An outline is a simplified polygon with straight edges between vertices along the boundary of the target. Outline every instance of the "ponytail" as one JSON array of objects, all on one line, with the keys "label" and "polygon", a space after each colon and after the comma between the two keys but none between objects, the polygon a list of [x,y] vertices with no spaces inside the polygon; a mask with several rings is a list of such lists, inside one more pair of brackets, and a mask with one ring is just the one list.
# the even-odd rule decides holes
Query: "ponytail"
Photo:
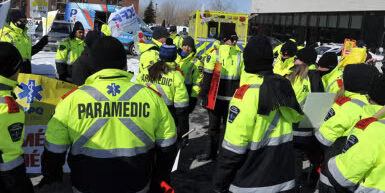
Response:
[{"label": "ponytail", "polygon": [[154,82],[160,80],[163,74],[166,74],[171,71],[171,69],[166,62],[162,61],[159,61],[153,65],[148,69],[149,73],[149,78],[150,82]]}]

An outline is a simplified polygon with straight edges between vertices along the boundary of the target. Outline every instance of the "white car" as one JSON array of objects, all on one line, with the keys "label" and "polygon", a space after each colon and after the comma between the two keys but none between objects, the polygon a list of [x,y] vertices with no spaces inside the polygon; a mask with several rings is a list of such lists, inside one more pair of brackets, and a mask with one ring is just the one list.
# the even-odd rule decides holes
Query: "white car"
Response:
[{"label": "white car", "polygon": [[[324,53],[329,52],[333,52],[337,54],[338,58],[340,58],[342,52],[343,46],[343,44],[324,44],[320,46],[315,48],[316,51],[318,56],[317,57],[317,62],[319,59]],[[381,61],[385,58],[384,57],[383,55],[377,55],[369,51],[369,52],[372,56],[372,57],[376,59],[376,61]]]}]

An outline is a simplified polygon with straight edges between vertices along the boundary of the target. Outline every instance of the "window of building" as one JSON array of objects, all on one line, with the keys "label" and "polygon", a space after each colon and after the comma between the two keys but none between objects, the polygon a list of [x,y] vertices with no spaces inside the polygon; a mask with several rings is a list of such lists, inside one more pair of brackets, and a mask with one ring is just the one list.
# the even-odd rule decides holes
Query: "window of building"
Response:
[{"label": "window of building", "polygon": [[288,15],[286,18],[286,26],[291,26],[292,24],[293,16],[292,15]]},{"label": "window of building", "polygon": [[268,24],[272,24],[273,22],[273,15],[269,15],[268,14],[267,19],[265,22]]},{"label": "window of building", "polygon": [[286,16],[285,15],[281,15],[280,22],[280,23],[282,26],[285,25],[286,20]]},{"label": "window of building", "polygon": [[300,15],[299,14],[295,14],[293,20],[293,24],[294,26],[298,26],[300,22]]},{"label": "window of building", "polygon": [[317,23],[318,17],[317,15],[311,15],[310,17],[309,26],[313,27],[317,27]]},{"label": "window of building", "polygon": [[302,16],[301,14],[301,19],[300,26],[307,26],[307,16],[308,15],[304,14]]},{"label": "window of building", "polygon": [[349,27],[349,15],[340,15],[339,18],[339,23],[338,27],[341,28],[345,28],[345,29]]},{"label": "window of building", "polygon": [[326,27],[327,25],[327,16],[325,15],[320,15],[319,18],[319,27]]},{"label": "window of building", "polygon": [[327,27],[331,28],[335,28],[337,25],[337,15],[329,15],[327,21]]},{"label": "window of building", "polygon": [[360,29],[362,24],[362,16],[360,15],[352,15],[351,18],[351,28],[354,29]]},{"label": "window of building", "polygon": [[279,25],[280,23],[280,16],[279,15],[275,15],[274,18],[274,23],[275,25]]}]

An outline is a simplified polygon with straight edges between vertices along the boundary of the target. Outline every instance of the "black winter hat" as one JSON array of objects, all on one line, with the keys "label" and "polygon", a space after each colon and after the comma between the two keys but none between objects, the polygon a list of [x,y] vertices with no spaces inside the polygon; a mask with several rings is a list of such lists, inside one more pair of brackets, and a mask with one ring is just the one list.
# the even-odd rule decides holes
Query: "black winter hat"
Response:
[{"label": "black winter hat", "polygon": [[175,26],[170,26],[170,27],[169,31],[172,32],[176,32],[177,31],[177,27]]},{"label": "black winter hat", "polygon": [[16,73],[18,69],[20,69],[22,66],[23,59],[17,48],[12,45],[11,43],[5,42],[0,42],[0,75],[6,77],[10,77]]},{"label": "black winter hat", "polygon": [[344,86],[345,90],[352,92],[363,94],[368,94],[370,88],[373,82],[374,77],[378,76],[380,74],[377,68],[373,66],[366,64],[355,64],[353,65],[349,65],[344,68],[343,76]]},{"label": "black winter hat", "polygon": [[223,31],[222,39],[224,43],[225,42],[231,39],[235,39],[238,40],[238,37],[235,31],[236,30],[227,30]]},{"label": "black winter hat", "polygon": [[91,48],[90,52],[89,57],[94,67],[95,72],[99,71],[99,70],[111,68],[116,69],[123,69],[127,64],[127,59],[126,52],[123,46],[120,41],[115,38],[110,36],[106,36],[106,37],[101,38],[94,42]]},{"label": "black winter hat", "polygon": [[335,68],[337,66],[338,62],[338,57],[336,53],[334,52],[325,52],[321,57],[318,62],[318,65],[319,67],[328,68],[331,70]]},{"label": "black winter hat", "polygon": [[103,37],[105,37],[105,36],[102,32],[98,31],[89,31],[86,36],[84,41],[86,45],[90,48],[91,48],[94,42]]},{"label": "black winter hat", "polygon": [[78,22],[75,22],[73,29],[73,30],[70,35],[70,38],[74,38],[76,33],[76,31],[80,30],[84,30],[84,28],[81,22],[77,21]]},{"label": "black winter hat", "polygon": [[317,54],[314,48],[304,48],[300,50],[299,50],[297,54],[297,58],[302,61],[308,65],[314,64],[316,63],[317,55]]},{"label": "black winter hat", "polygon": [[11,22],[15,24],[15,23],[21,19],[26,18],[26,17],[25,13],[19,10],[12,10],[9,15],[9,18]]},{"label": "black winter hat", "polygon": [[[385,104],[385,78],[384,74],[382,74],[377,76],[376,76],[373,81],[373,83],[370,90],[369,91],[369,96],[373,101],[382,106],[384,106]],[[353,65],[348,65],[351,66]]]},{"label": "black winter hat", "polygon": [[283,44],[283,45],[281,49],[281,53],[284,55],[295,56],[297,53],[297,45],[296,43],[289,40],[287,41]]},{"label": "black winter hat", "polygon": [[77,21],[78,22],[75,22],[73,30],[73,32],[76,32],[78,30],[84,30],[84,28],[81,22]]},{"label": "black winter hat", "polygon": [[173,40],[170,38],[169,37],[166,41],[166,43],[161,46],[159,50],[159,57],[161,61],[168,62],[172,62],[176,60],[177,54],[177,49],[176,45],[173,44]]},{"label": "black winter hat", "polygon": [[159,26],[157,27],[155,27],[153,31],[152,38],[154,38],[156,40],[163,38],[167,38],[169,37],[169,33],[165,27]]},{"label": "black winter hat", "polygon": [[261,71],[271,71],[273,68],[272,64],[274,60],[273,56],[272,47],[270,42],[268,38],[264,36],[257,36],[250,39],[245,47],[243,56],[244,58],[245,71],[249,73],[257,73]]},{"label": "black winter hat", "polygon": [[185,37],[182,43],[182,46],[190,46],[191,48],[195,48],[195,44],[194,39],[190,36],[186,36],[188,37]]}]

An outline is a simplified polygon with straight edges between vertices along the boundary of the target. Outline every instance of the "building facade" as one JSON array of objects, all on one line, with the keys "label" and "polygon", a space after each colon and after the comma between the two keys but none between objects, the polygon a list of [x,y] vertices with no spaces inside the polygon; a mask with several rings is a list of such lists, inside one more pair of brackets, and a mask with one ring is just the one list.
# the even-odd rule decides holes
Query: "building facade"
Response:
[{"label": "building facade", "polygon": [[[66,6],[67,2],[71,2],[87,3],[98,4],[116,5],[123,6],[129,6],[134,5],[136,11],[138,14],[139,6],[139,0],[48,0],[48,9],[49,11],[54,10],[59,10],[57,17],[57,19],[63,19]],[[25,11],[27,16],[28,18],[30,14],[29,9],[31,0],[11,0],[11,9],[20,9]]]},{"label": "building facade", "polygon": [[252,28],[260,30],[267,34],[278,38],[284,40],[289,37],[294,37],[300,42],[326,42],[343,43],[344,38],[349,38],[357,40],[362,40],[367,44],[369,48],[376,48],[384,46],[385,28],[385,4],[383,0],[345,0],[341,1],[329,0],[324,0],[320,1],[314,0],[252,0],[251,12],[255,17],[249,22]]}]

